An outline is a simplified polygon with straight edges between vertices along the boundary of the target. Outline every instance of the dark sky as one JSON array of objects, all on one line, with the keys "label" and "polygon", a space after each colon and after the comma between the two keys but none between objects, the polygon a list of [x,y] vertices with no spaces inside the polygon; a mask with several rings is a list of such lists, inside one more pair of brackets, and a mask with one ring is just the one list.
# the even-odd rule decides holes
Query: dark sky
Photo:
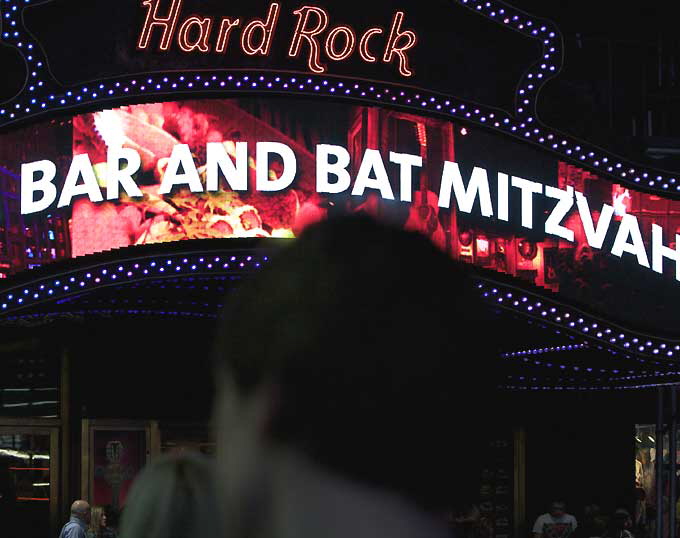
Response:
[{"label": "dark sky", "polygon": [[660,2],[599,0],[511,0],[510,4],[535,15],[553,20],[567,36],[579,33],[588,36],[604,36],[619,40],[642,41],[655,38],[661,32],[676,32],[677,24],[677,16],[680,11],[678,3],[665,0]]}]

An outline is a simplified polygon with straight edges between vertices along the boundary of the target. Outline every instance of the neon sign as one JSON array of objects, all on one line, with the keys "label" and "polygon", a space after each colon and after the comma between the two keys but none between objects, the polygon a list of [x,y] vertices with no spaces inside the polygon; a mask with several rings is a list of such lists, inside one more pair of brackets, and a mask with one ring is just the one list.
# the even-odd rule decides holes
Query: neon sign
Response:
[{"label": "neon sign", "polygon": [[[309,71],[319,74],[327,72],[326,60],[336,62],[347,60],[355,54],[367,63],[376,63],[379,59],[386,64],[396,64],[399,73],[406,78],[414,75],[408,54],[418,41],[416,32],[404,28],[405,13],[399,10],[393,15],[389,30],[381,27],[370,27],[359,34],[349,25],[331,26],[329,13],[320,7],[306,5],[292,12],[298,20],[287,51],[290,58],[305,57]],[[169,51],[174,42],[181,51],[188,53],[209,53],[224,54],[229,51],[231,36],[241,27],[238,47],[243,54],[250,56],[269,56],[281,13],[281,5],[272,2],[264,19],[256,18],[246,23],[239,18],[206,16],[193,14],[181,19],[183,0],[172,0],[163,13],[160,8],[161,0],[142,0],[142,6],[146,8],[146,17],[137,42],[138,50],[148,50],[152,45],[152,37],[158,36],[157,48],[161,51]]]}]

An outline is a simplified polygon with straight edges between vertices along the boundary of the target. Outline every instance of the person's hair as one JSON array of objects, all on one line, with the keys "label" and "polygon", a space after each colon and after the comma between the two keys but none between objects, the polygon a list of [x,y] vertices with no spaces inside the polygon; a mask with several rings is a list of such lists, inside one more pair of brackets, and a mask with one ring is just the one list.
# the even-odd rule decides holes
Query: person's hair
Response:
[{"label": "person's hair", "polygon": [[440,508],[449,501],[448,489],[453,480],[463,490],[467,471],[478,480],[480,470],[473,465],[485,429],[493,417],[484,415],[496,408],[491,399],[498,371],[488,364],[494,352],[491,327],[467,268],[454,262],[420,234],[393,229],[363,217],[337,217],[309,227],[299,238],[272,256],[272,262],[230,297],[217,333],[215,351],[216,364],[230,373],[242,395],[252,394],[257,387],[269,383],[276,388],[276,403],[269,432],[270,440],[297,448],[319,463],[350,478],[398,491],[429,507]]},{"label": "person's hair", "polygon": [[218,536],[217,506],[212,464],[202,455],[189,452],[175,455],[164,456],[145,467],[135,481],[126,500],[125,510],[122,515],[120,533],[121,538],[185,538],[189,536]]},{"label": "person's hair", "polygon": [[630,515],[626,509],[617,509],[609,520],[609,524],[607,529],[603,535],[604,536],[615,538],[619,538],[623,535],[623,531],[627,528],[627,522],[631,521]]},{"label": "person's hair", "polygon": [[630,512],[625,508],[620,507],[615,510],[612,520],[618,525],[625,526],[625,523],[631,519]]},{"label": "person's hair", "polygon": [[92,506],[91,509],[91,517],[90,521],[89,528],[92,534],[98,538],[101,536],[101,526],[102,518],[105,514],[104,508],[100,506]]}]

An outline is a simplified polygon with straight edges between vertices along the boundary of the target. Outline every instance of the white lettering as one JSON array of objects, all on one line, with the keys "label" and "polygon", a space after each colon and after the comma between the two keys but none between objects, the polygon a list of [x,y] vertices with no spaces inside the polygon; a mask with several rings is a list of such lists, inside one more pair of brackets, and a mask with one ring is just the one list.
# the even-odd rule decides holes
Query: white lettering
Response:
[{"label": "white lettering", "polygon": [[[59,198],[57,206],[58,208],[69,206],[72,202],[73,197],[84,194],[87,194],[91,202],[100,202],[104,200],[100,189],[88,154],[81,154],[74,156],[65,180],[64,187]],[[82,175],[83,183],[77,184],[78,180]]]},{"label": "white lettering", "polygon": [[581,192],[576,191],[575,194],[579,214],[584,230],[588,244],[594,248],[601,249],[603,245],[611,220],[614,214],[614,208],[604,203],[597,224],[597,229],[595,227],[587,199]]},{"label": "white lettering", "polygon": [[[394,200],[394,197],[385,166],[379,151],[366,148],[362,162],[351,194],[355,196],[362,196],[366,188],[379,190],[383,199]],[[375,177],[371,177],[371,173],[374,173]]]},{"label": "white lettering", "polygon": [[[346,191],[349,187],[351,183],[350,173],[346,170],[350,163],[350,154],[344,147],[335,145],[327,145],[319,144],[316,151],[317,159],[316,168],[317,192],[322,193],[336,194]],[[329,180],[330,175],[334,175],[339,179],[332,184]],[[335,157],[335,163],[328,162],[331,155]]]},{"label": "white lettering", "polygon": [[[107,177],[106,181],[107,195],[107,200],[117,200],[119,196],[120,185],[130,197],[142,197],[143,194],[132,177],[141,167],[141,159],[139,153],[134,149],[122,148],[109,149],[107,159]],[[126,164],[125,168],[121,169],[121,160],[125,160]]]},{"label": "white lettering", "polygon": [[675,278],[680,281],[680,234],[675,234],[675,250],[663,245],[663,227],[652,223],[652,269],[658,273],[663,273],[663,259],[664,257],[675,262]]},{"label": "white lettering", "polygon": [[[189,185],[191,192],[203,192],[203,187],[188,144],[177,144],[174,147],[159,189],[160,194],[169,194],[174,187],[180,185]],[[183,173],[179,172],[180,165],[183,169]]]},{"label": "white lettering", "polygon": [[[612,254],[620,258],[624,252],[632,254],[636,256],[639,264],[648,268],[650,267],[641,234],[637,217],[630,214],[626,214],[622,218],[612,249]],[[632,243],[627,242],[630,237]]]},{"label": "white lettering", "polygon": [[400,166],[400,200],[406,202],[412,202],[413,178],[413,168],[416,167],[421,168],[423,165],[423,161],[422,156],[402,153],[390,152],[389,157],[391,162]]},{"label": "white lettering", "polygon": [[503,173],[498,173],[498,206],[497,213],[498,219],[507,222],[509,219],[509,178],[507,174]]},{"label": "white lettering", "polygon": [[562,238],[570,242],[574,242],[574,231],[565,227],[560,224],[572,208],[574,203],[574,190],[573,186],[568,186],[566,190],[559,189],[552,186],[545,186],[545,195],[550,198],[557,199],[557,203],[546,220],[545,227],[545,232]]},{"label": "white lettering", "polygon": [[512,179],[512,186],[521,189],[521,225],[526,228],[530,229],[533,228],[533,194],[540,194],[544,188],[540,183],[513,176]]},{"label": "white lettering", "polygon": [[479,197],[482,215],[486,217],[493,217],[493,211],[487,174],[485,168],[475,167],[473,170],[467,188],[465,188],[459,166],[456,162],[445,161],[440,189],[438,206],[443,207],[450,207],[451,194],[453,190],[459,210],[465,213],[471,213],[476,199]]},{"label": "white lettering", "polygon": [[206,188],[207,192],[214,192],[219,189],[218,184],[219,171],[221,171],[225,178],[229,188],[235,191],[247,191],[248,187],[248,161],[247,142],[237,142],[235,145],[235,164],[231,159],[223,143],[211,142],[206,144]]},{"label": "white lettering", "polygon": [[[53,203],[57,196],[57,189],[53,182],[56,175],[56,165],[51,161],[45,160],[28,163],[21,165],[21,214],[29,214],[38,212],[46,209]],[[42,195],[39,200],[34,200],[34,194],[41,191]],[[40,179],[34,180],[37,173],[42,173]]]},{"label": "white lettering", "polygon": [[[297,164],[295,155],[291,148],[284,144],[275,142],[263,142],[257,143],[256,150],[256,185],[258,191],[272,192],[284,190],[291,185],[295,178],[297,170]],[[280,177],[270,180],[269,175],[269,154],[278,154],[281,158],[283,162],[283,171]]]}]

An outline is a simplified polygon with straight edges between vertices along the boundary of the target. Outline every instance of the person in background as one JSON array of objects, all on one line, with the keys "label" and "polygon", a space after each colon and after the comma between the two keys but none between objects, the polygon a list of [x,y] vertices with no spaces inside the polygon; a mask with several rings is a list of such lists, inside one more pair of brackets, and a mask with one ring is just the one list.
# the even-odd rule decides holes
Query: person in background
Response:
[{"label": "person in background", "polygon": [[110,505],[105,505],[104,510],[106,517],[106,527],[104,533],[106,537],[117,538],[120,521],[123,507],[115,509]]},{"label": "person in background", "polygon": [[636,536],[636,538],[650,538],[656,536],[656,529],[657,523],[656,519],[657,513],[657,508],[655,504],[648,504],[647,509],[647,528],[646,537],[640,537]]},{"label": "person in background", "polygon": [[607,518],[602,513],[599,505],[595,504],[586,505],[584,512],[584,519],[580,534],[584,538],[600,538],[606,532],[608,525]]},{"label": "person in background", "polygon": [[[299,237],[271,256],[271,261],[227,298],[216,336],[215,353],[217,393],[214,416],[216,432],[220,502],[229,537],[288,538],[446,538],[450,532],[442,515],[450,502],[452,483],[458,492],[479,480],[484,434],[498,418],[495,339],[489,337],[490,323],[468,268],[453,261],[421,235],[387,227],[364,217],[335,217],[308,227]],[[465,443],[461,443],[459,431],[466,431]]]},{"label": "person in background", "polygon": [[603,538],[633,538],[633,535],[630,530],[632,526],[632,519],[629,512],[625,508],[620,508],[615,511],[608,529],[603,536]]},{"label": "person in background", "polygon": [[102,538],[102,527],[106,525],[106,516],[102,507],[98,506],[92,506],[91,509],[91,515],[89,524],[87,532],[87,538]]},{"label": "person in background", "polygon": [[87,538],[87,532],[91,517],[91,509],[89,503],[84,500],[75,500],[71,507],[71,516],[69,522],[67,522],[61,530],[59,538]]},{"label": "person in background", "polygon": [[[634,535],[638,538],[643,538],[646,536],[647,526],[647,506],[646,493],[644,489],[639,487],[640,488],[636,488],[636,496],[633,531]],[[678,507],[678,513],[680,513],[680,507]]]},{"label": "person in background", "polygon": [[132,485],[121,520],[120,534],[121,538],[196,538],[211,537],[220,538],[224,536],[220,531],[214,483],[214,465],[204,456],[197,453],[183,452],[162,457],[145,467]]},{"label": "person in background", "polygon": [[551,503],[549,511],[539,516],[536,520],[533,527],[533,534],[534,538],[568,538],[577,530],[577,523],[576,519],[573,515],[566,513],[566,503],[561,500],[556,500]]},{"label": "person in background", "polygon": [[95,506],[91,508],[91,518],[87,534],[87,538],[115,538],[115,532],[108,527],[108,520],[105,508],[100,506]]}]

